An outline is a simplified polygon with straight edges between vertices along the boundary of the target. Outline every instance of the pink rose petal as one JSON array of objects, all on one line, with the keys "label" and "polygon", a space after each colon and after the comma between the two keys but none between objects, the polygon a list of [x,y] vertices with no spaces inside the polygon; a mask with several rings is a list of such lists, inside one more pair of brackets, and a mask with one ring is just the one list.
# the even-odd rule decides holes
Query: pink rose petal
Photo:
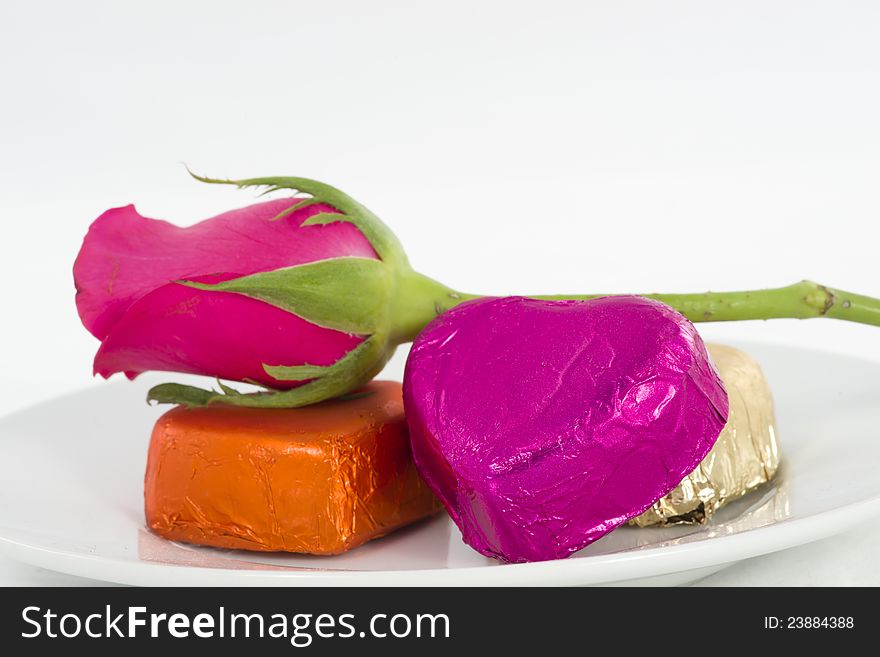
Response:
[{"label": "pink rose petal", "polygon": [[[147,370],[157,370],[203,374],[231,380],[251,380],[273,388],[292,388],[300,383],[276,381],[264,371],[263,365],[331,365],[360,343],[364,338],[315,325],[293,314],[263,302],[240,294],[200,290],[172,282],[150,292],[130,305],[105,338],[95,358],[94,371],[106,378],[116,372],[125,372],[130,379]],[[201,282],[213,282],[242,275],[237,273],[223,276],[199,277]]]},{"label": "pink rose petal", "polygon": [[[103,341],[136,300],[158,288],[178,279],[191,279],[203,275],[236,273],[241,276],[341,256],[378,257],[372,247],[360,231],[349,223],[298,227],[305,219],[319,212],[334,212],[332,207],[321,204],[304,207],[277,221],[271,219],[297,201],[288,198],[270,201],[227,212],[187,228],[181,228],[164,221],[145,218],[138,214],[133,205],[108,210],[93,222],[74,265],[74,276],[77,289],[76,304],[83,323],[92,334]],[[146,341],[139,348],[146,349]]]}]

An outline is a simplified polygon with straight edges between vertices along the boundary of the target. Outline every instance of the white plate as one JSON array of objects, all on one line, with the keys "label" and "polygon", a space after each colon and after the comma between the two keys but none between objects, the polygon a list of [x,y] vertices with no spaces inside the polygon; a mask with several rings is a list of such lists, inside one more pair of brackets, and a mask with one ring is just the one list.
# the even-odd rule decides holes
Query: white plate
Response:
[{"label": "white plate", "polygon": [[503,566],[474,552],[463,544],[456,528],[444,514],[337,557],[253,553],[195,547],[162,540],[143,529],[142,487],[145,453],[152,423],[162,410],[144,405],[145,390],[158,379],[108,384],[46,402],[0,420],[0,552],[24,562],[67,573],[113,582],[147,585],[505,585],[670,584],[695,580],[740,560],[827,537],[880,514],[880,364],[816,351],[753,344],[743,347],[760,361],[775,393],[783,457],[782,472],[773,485],[725,509],[706,526],[663,529],[620,528],[567,560]]}]

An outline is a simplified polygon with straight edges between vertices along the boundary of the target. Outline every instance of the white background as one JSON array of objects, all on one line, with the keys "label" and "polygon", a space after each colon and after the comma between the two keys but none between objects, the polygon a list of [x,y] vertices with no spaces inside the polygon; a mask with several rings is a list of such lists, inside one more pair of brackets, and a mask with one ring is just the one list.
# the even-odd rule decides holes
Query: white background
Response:
[{"label": "white background", "polygon": [[[805,278],[880,297],[878,222],[880,215],[880,4],[873,2],[480,2],[476,1],[414,2],[22,2],[2,0],[0,18],[0,414],[97,382],[89,374],[97,343],[79,324],[73,301],[72,263],[89,222],[108,207],[134,202],[143,214],[186,224],[252,201],[252,193],[201,185],[187,177],[180,162],[214,176],[300,175],[331,181],[369,206],[395,230],[418,269],[466,292],[513,293],[696,291],[784,285]],[[709,579],[724,584],[880,584],[878,529],[857,528],[842,537],[748,562]],[[700,327],[707,337],[755,338],[880,358],[880,329],[837,322],[789,320]],[[0,560],[0,583],[63,583],[75,580]]]}]

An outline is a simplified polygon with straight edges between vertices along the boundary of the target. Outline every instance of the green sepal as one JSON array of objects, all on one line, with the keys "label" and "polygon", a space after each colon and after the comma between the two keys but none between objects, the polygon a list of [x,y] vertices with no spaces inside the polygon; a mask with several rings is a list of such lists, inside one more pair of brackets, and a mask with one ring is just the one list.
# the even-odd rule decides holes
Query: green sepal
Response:
[{"label": "green sepal", "polygon": [[[382,260],[395,263],[406,262],[405,252],[393,232],[372,212],[339,189],[325,183],[307,178],[295,177],[262,177],[236,180],[210,178],[197,175],[188,170],[191,176],[202,182],[234,185],[240,188],[251,187],[265,187],[264,194],[285,189],[292,190],[295,194],[302,193],[307,194],[318,202],[325,203],[339,210],[342,214],[334,217],[333,221],[342,221],[351,223],[362,232]],[[311,217],[301,226],[317,225],[321,223],[330,223],[321,220],[311,221],[315,217]],[[304,198],[297,206],[303,207]],[[288,208],[282,215],[293,210]]]},{"label": "green sepal", "polygon": [[258,408],[295,408],[342,396],[360,388],[370,381],[385,365],[393,352],[384,337],[373,336],[363,342],[334,364],[326,367],[309,365],[288,367],[263,365],[266,372],[279,380],[300,381],[307,377],[313,379],[294,389],[280,391],[269,390],[252,393],[242,393],[223,385],[223,393],[185,385],[169,383],[156,386],[149,391],[147,399],[154,402],[181,404],[192,407],[220,404]]},{"label": "green sepal", "polygon": [[297,366],[276,366],[262,365],[265,372],[274,378],[280,381],[306,381],[327,375],[327,370],[332,366],[306,365]]},{"label": "green sepal", "polygon": [[237,395],[242,394],[238,390],[226,385],[218,379],[215,381],[222,392],[228,395]]},{"label": "green sepal", "polygon": [[174,383],[165,383],[153,387],[148,391],[147,398],[147,402],[154,402],[160,404],[164,404],[171,403],[184,405],[188,407],[198,407],[207,405],[213,397],[219,393],[192,386]]},{"label": "green sepal", "polygon": [[381,341],[372,336],[347,353],[334,364],[327,366],[310,365],[286,366],[263,365],[264,371],[275,379],[281,381],[305,381],[310,379],[321,380],[326,384],[333,380],[345,379],[350,373],[369,368],[370,362],[375,356]]},{"label": "green sepal", "polygon": [[188,281],[177,281],[181,284],[203,290],[230,292],[241,294],[261,300],[288,311],[317,325],[345,332],[366,335],[377,333],[386,322],[391,284],[388,266],[379,260],[357,257],[341,257],[255,274],[213,284]]},{"label": "green sepal", "polygon": [[305,219],[300,225],[300,227],[319,225],[326,225],[339,222],[344,222],[348,221],[347,215],[339,213],[325,212],[319,212]]},{"label": "green sepal", "polygon": [[311,197],[307,197],[282,211],[273,217],[270,221],[277,221],[290,214],[298,210],[313,205],[323,202],[318,199]]}]

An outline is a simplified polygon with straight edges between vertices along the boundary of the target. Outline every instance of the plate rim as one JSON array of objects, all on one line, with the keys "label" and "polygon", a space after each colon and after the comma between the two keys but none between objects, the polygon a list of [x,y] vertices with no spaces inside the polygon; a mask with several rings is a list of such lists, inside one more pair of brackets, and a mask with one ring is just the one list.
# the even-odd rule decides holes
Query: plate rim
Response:
[{"label": "plate rim", "polygon": [[[184,574],[188,586],[428,586],[432,587],[461,586],[461,582],[453,581],[464,574],[468,586],[552,586],[578,584],[605,584],[654,577],[732,563],[820,540],[843,532],[857,523],[880,516],[880,494],[845,506],[798,518],[788,519],[738,533],[695,542],[577,558],[513,564],[491,564],[465,567],[398,570],[333,570],[278,567],[272,570],[219,568],[130,560],[36,546],[0,536],[0,553],[21,562],[55,571],[111,583],[146,586],[159,585],[154,574],[161,573],[160,580]],[[109,565],[116,566],[110,573],[101,572]],[[594,572],[602,573],[599,577],[587,577]],[[578,581],[560,581],[573,577]]]}]

